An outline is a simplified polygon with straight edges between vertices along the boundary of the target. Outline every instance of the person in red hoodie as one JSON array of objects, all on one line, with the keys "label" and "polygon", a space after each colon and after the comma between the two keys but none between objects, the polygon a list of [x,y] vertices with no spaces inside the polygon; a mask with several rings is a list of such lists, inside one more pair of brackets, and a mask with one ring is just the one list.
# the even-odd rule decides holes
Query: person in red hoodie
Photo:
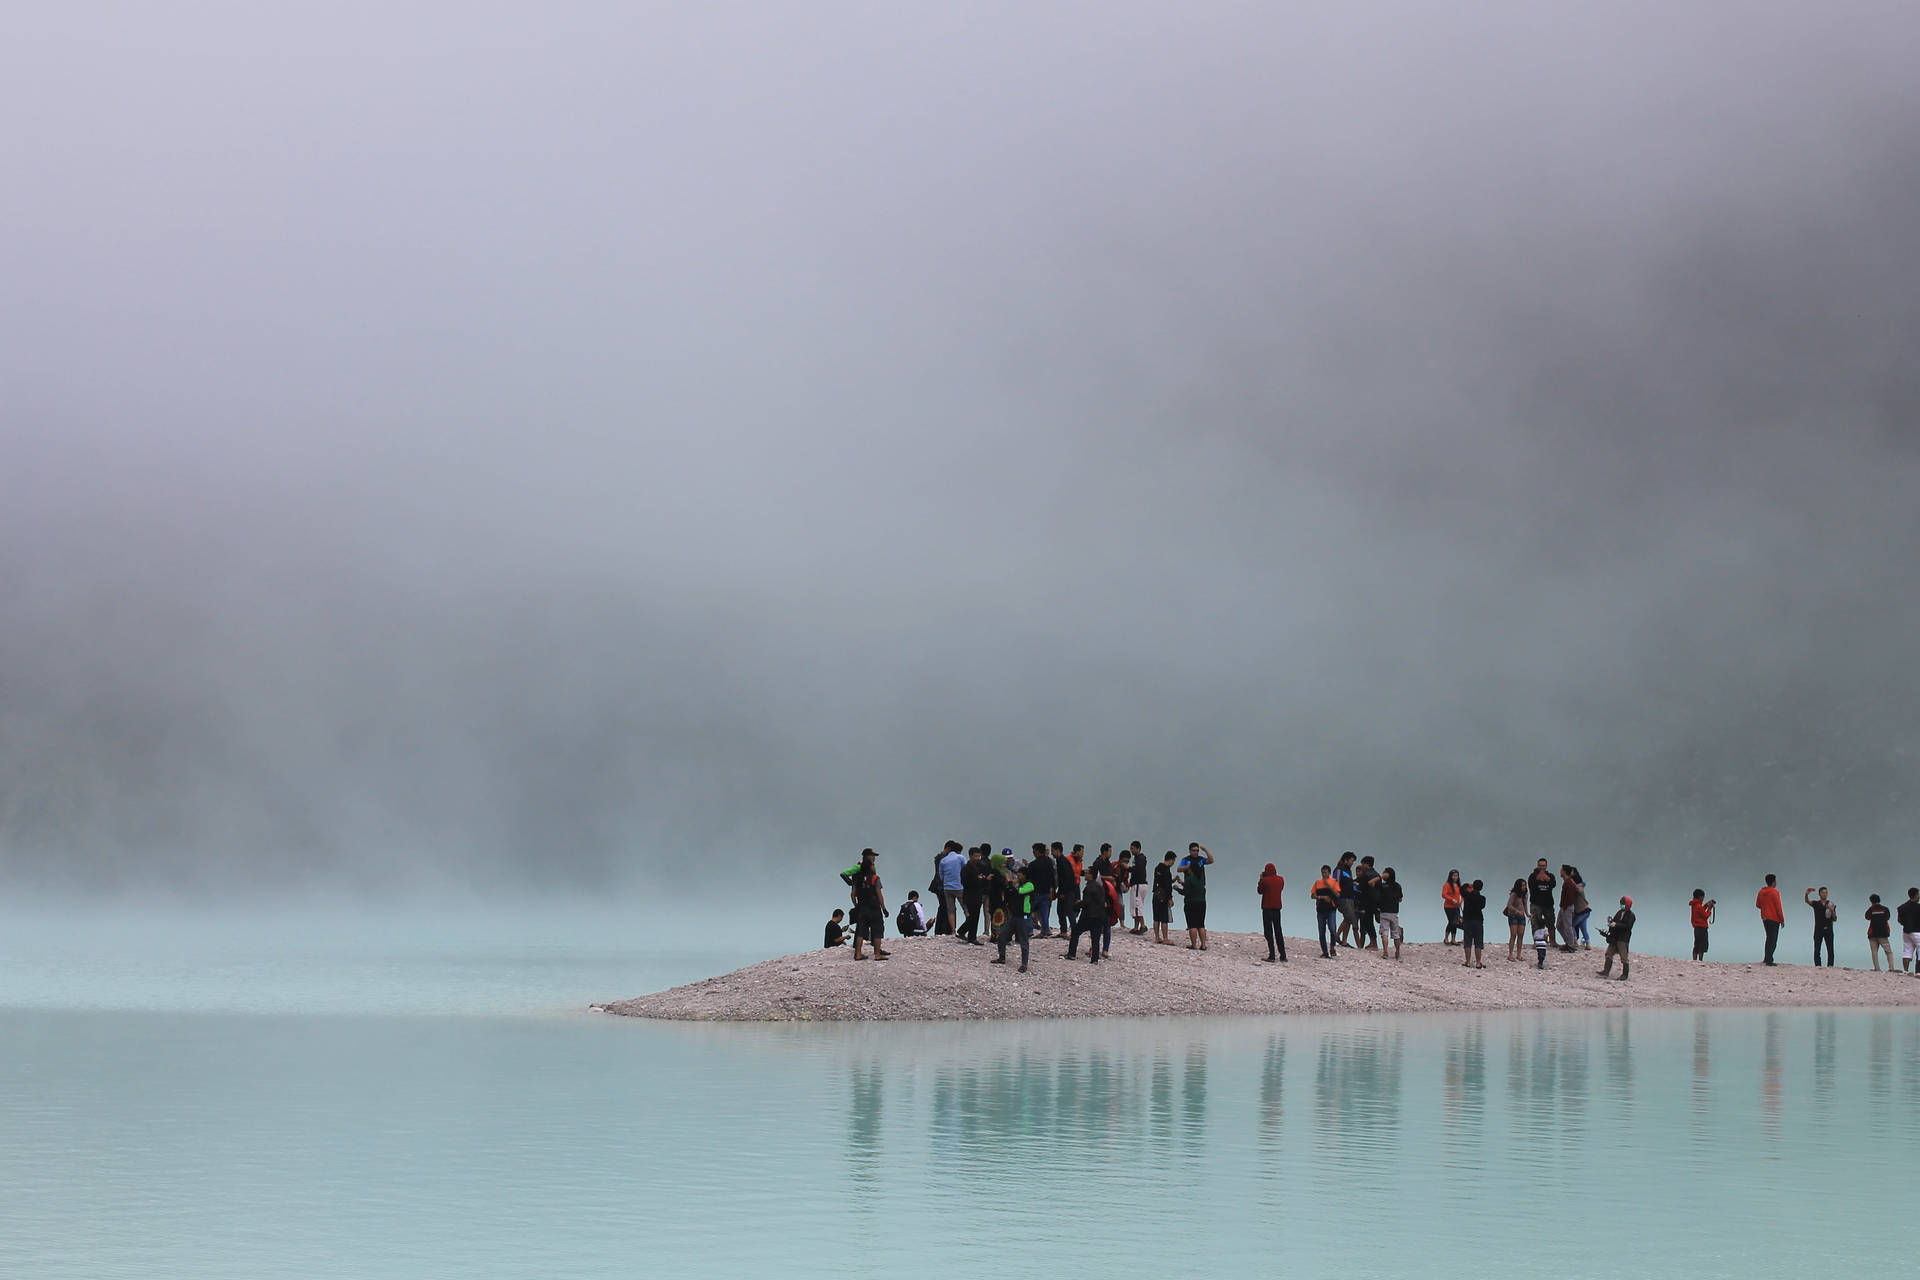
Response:
[{"label": "person in red hoodie", "polygon": [[1285,945],[1281,922],[1283,893],[1285,882],[1273,863],[1267,863],[1256,887],[1260,897],[1264,932],[1269,950],[1267,962],[1286,961]]},{"label": "person in red hoodie", "polygon": [[1761,915],[1766,938],[1763,964],[1770,966],[1776,965],[1774,957],[1780,929],[1785,921],[1783,903],[1776,885],[1776,875],[1766,874],[1764,887],[1757,893],[1756,906]]}]

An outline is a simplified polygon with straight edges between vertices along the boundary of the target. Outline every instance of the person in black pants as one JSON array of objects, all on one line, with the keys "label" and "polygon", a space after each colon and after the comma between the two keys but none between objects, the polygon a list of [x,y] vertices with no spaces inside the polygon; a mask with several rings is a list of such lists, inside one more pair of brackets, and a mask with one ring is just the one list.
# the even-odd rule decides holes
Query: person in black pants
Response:
[{"label": "person in black pants", "polygon": [[983,945],[979,939],[979,923],[990,870],[981,847],[971,848],[969,859],[962,870],[962,901],[965,912],[964,922],[956,932],[956,939],[974,945]]},{"label": "person in black pants", "polygon": [[1815,889],[1808,887],[1803,899],[1812,910],[1814,918],[1813,961],[1815,967],[1820,967],[1822,947],[1824,942],[1827,967],[1834,967],[1834,931],[1838,905],[1830,900],[1828,888],[1823,886],[1818,889],[1818,899],[1814,899]]},{"label": "person in black pants", "polygon": [[1463,956],[1463,967],[1483,968],[1485,902],[1484,881],[1475,879],[1462,895],[1461,915]]},{"label": "person in black pants", "polygon": [[1316,910],[1317,935],[1323,958],[1337,958],[1337,926],[1335,922],[1338,909],[1338,884],[1334,879],[1331,865],[1322,864],[1320,879],[1315,882],[1312,892]]},{"label": "person in black pants", "polygon": [[1080,904],[1080,887],[1071,858],[1064,850],[1061,842],[1053,842],[1052,853],[1055,863],[1057,922],[1059,932],[1068,934],[1071,930]]},{"label": "person in black pants", "polygon": [[1036,842],[1032,845],[1032,856],[1027,868],[1027,874],[1033,885],[1033,919],[1036,924],[1034,935],[1043,938],[1051,937],[1053,932],[1050,921],[1050,915],[1055,889],[1055,864],[1044,843]]},{"label": "person in black pants", "polygon": [[1264,935],[1269,949],[1267,962],[1286,961],[1285,944],[1281,920],[1285,879],[1277,871],[1275,864],[1267,863],[1255,886],[1260,897]]},{"label": "person in black pants", "polygon": [[1076,959],[1079,940],[1084,933],[1090,935],[1091,963],[1098,963],[1102,954],[1102,934],[1106,933],[1110,939],[1107,896],[1098,872],[1088,868],[1088,878],[1069,938],[1069,950],[1063,955],[1068,959]]}]

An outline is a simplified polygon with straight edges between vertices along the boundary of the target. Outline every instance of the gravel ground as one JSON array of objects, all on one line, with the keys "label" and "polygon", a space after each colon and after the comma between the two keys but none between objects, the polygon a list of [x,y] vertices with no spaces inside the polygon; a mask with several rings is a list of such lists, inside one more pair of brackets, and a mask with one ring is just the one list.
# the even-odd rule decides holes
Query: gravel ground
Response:
[{"label": "gravel ground", "polygon": [[1035,939],[1029,972],[1019,973],[1017,947],[1006,966],[991,965],[994,947],[961,945],[950,938],[888,939],[891,959],[854,963],[850,948],[807,952],[764,962],[704,981],[593,1008],[627,1016],[706,1021],[863,1021],[1543,1009],[1605,1007],[1920,1006],[1920,979],[1865,970],[1700,962],[1635,955],[1629,983],[1598,978],[1602,952],[1549,953],[1545,972],[1536,969],[1531,949],[1520,964],[1506,960],[1504,944],[1488,950],[1484,971],[1462,967],[1459,949],[1438,944],[1408,945],[1400,961],[1344,949],[1334,961],[1322,960],[1314,940],[1289,939],[1289,962],[1266,964],[1264,940],[1256,935],[1213,933],[1206,952],[1154,944],[1149,936],[1116,935],[1111,958],[1090,966],[1084,942],[1078,960],[1068,962],[1059,939]]}]

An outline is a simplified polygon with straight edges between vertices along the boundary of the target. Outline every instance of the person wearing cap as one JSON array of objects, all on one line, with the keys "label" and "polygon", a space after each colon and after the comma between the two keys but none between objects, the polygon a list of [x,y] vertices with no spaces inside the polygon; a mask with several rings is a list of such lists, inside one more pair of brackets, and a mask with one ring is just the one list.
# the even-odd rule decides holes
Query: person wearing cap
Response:
[{"label": "person wearing cap", "polygon": [[1029,921],[1034,891],[1033,882],[1025,872],[1010,866],[1011,850],[1007,849],[995,857],[996,874],[1004,887],[1001,901],[1005,915],[995,935],[999,954],[990,963],[1005,965],[1008,940],[1017,938],[1020,950],[1019,971],[1025,973],[1028,968],[1030,943]]},{"label": "person wearing cap", "polygon": [[884,960],[892,954],[882,947],[886,916],[884,890],[877,872],[877,854],[871,847],[863,850],[860,864],[841,875],[850,887],[853,905],[853,959],[859,961],[867,958],[863,953],[863,943],[871,943],[874,960]]},{"label": "person wearing cap", "polygon": [[1621,968],[1620,981],[1628,981],[1629,965],[1629,947],[1635,916],[1632,910],[1632,897],[1623,895],[1620,900],[1620,909],[1610,917],[1607,929],[1601,932],[1608,944],[1600,977],[1609,977],[1615,956],[1619,957]]}]

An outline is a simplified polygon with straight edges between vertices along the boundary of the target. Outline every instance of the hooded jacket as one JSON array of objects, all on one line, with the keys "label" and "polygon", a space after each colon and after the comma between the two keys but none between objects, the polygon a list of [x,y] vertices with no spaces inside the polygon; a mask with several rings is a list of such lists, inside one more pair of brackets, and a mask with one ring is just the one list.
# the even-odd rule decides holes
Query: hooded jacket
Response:
[{"label": "hooded jacket", "polygon": [[1257,885],[1263,910],[1277,910],[1282,908],[1282,901],[1285,879],[1276,870],[1275,864],[1267,863]]}]

